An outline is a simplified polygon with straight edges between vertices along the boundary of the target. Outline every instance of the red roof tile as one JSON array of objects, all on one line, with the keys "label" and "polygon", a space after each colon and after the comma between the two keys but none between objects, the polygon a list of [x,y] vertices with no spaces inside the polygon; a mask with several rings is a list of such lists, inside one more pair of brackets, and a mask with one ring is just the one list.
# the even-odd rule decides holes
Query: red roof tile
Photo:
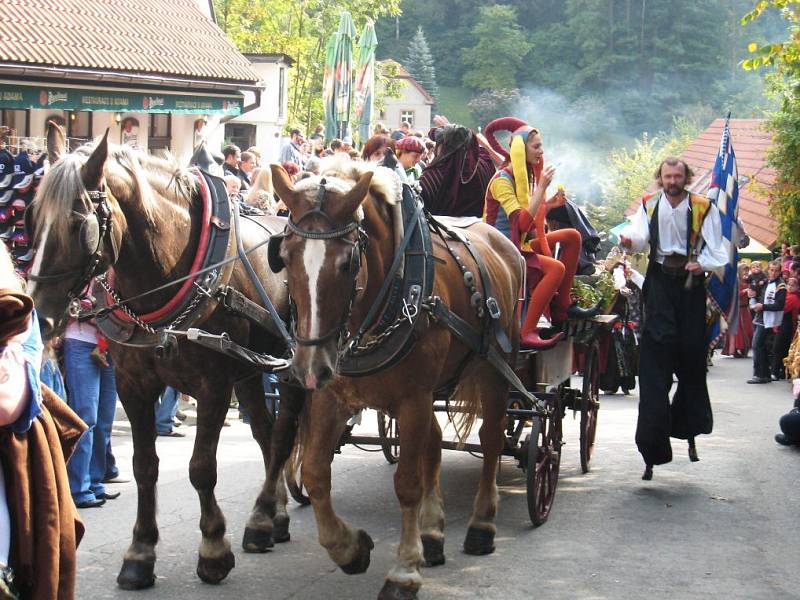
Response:
[{"label": "red roof tile", "polygon": [[203,14],[194,0],[0,0],[0,62],[21,63],[207,79],[253,83],[259,79],[246,58],[241,55],[220,29]]},{"label": "red roof tile", "polygon": [[[739,216],[750,236],[769,248],[777,242],[777,221],[769,214],[768,199],[765,195],[776,178],[776,174],[774,169],[766,165],[766,155],[772,143],[772,134],[764,128],[765,121],[761,119],[731,119],[730,124],[730,131],[740,179]],[[689,164],[695,173],[695,182],[691,189],[695,193],[706,194],[709,183],[709,173],[715,162],[724,126],[724,119],[717,119],[679,156]],[[627,213],[632,213],[639,205],[638,201],[633,203]],[[747,183],[742,182],[747,177]]]}]

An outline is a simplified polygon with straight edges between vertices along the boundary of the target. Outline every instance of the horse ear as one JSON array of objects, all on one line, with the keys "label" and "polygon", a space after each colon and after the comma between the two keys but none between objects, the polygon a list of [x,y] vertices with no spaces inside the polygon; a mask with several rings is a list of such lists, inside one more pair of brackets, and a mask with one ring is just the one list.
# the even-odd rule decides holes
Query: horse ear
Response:
[{"label": "horse ear", "polygon": [[278,196],[284,203],[291,212],[297,205],[297,194],[294,189],[291,178],[282,166],[277,164],[271,164],[270,167],[272,175],[272,179],[273,187]]},{"label": "horse ear", "polygon": [[81,169],[81,176],[84,184],[87,190],[98,190],[104,174],[104,169],[108,156],[108,137],[109,131],[108,127],[102,139],[98,143],[88,159]]},{"label": "horse ear", "polygon": [[369,191],[370,185],[373,175],[373,171],[368,171],[363,174],[355,185],[344,197],[341,205],[346,208],[348,214],[354,213],[366,198]]},{"label": "horse ear", "polygon": [[49,164],[52,165],[60,159],[66,152],[66,137],[63,128],[51,120],[47,125],[46,147]]}]

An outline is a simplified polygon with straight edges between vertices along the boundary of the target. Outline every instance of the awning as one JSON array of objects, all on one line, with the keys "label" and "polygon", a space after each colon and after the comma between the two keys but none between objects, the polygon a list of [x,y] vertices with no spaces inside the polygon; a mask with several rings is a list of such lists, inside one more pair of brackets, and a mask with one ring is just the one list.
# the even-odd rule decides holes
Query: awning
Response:
[{"label": "awning", "polygon": [[174,94],[168,93],[145,93],[84,88],[75,88],[44,86],[31,86],[0,84],[0,108],[13,109],[49,109],[83,111],[130,112],[161,113],[216,114],[236,116],[242,113],[243,97],[237,93],[224,96]]},{"label": "awning", "polygon": [[739,250],[739,254],[740,258],[747,258],[755,260],[770,260],[773,255],[770,249],[759,242],[751,236],[750,238],[750,242],[747,247]]}]

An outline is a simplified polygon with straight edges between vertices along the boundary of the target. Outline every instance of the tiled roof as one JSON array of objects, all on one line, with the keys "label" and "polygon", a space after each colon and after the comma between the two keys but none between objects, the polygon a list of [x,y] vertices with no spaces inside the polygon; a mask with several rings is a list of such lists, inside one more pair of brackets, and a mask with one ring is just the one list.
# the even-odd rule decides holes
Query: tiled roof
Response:
[{"label": "tiled roof", "polygon": [[[772,134],[766,130],[762,119],[731,119],[730,124],[731,138],[736,157],[740,185],[739,202],[739,218],[744,223],[747,233],[756,240],[769,247],[773,246],[777,240],[777,221],[769,214],[768,195],[769,187],[775,183],[776,171],[766,165],[766,156],[772,142]],[[690,165],[695,174],[695,179],[690,191],[705,195],[710,181],[710,173],[716,158],[724,126],[724,119],[717,119],[679,156]],[[635,203],[628,212],[632,212],[639,204]]]},{"label": "tiled roof", "polygon": [[396,78],[408,80],[410,84],[418,90],[422,95],[425,101],[425,103],[433,105],[436,101],[434,99],[423,85],[416,80],[400,63],[392,59],[387,59],[380,62],[389,63],[393,63],[397,68],[397,73]]},{"label": "tiled roof", "polygon": [[0,63],[18,63],[131,73],[194,78],[218,81],[255,82],[259,79],[247,60],[233,45],[219,28],[202,13],[195,0],[0,0]]}]

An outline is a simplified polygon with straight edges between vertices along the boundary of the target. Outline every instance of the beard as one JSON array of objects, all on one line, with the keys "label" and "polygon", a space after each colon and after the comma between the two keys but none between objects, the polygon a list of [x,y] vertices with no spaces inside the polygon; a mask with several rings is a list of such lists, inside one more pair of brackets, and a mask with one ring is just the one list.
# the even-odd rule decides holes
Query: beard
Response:
[{"label": "beard", "polygon": [[676,185],[672,184],[674,185],[669,185],[664,188],[665,191],[669,196],[676,197],[681,194],[683,190],[683,186]]}]

